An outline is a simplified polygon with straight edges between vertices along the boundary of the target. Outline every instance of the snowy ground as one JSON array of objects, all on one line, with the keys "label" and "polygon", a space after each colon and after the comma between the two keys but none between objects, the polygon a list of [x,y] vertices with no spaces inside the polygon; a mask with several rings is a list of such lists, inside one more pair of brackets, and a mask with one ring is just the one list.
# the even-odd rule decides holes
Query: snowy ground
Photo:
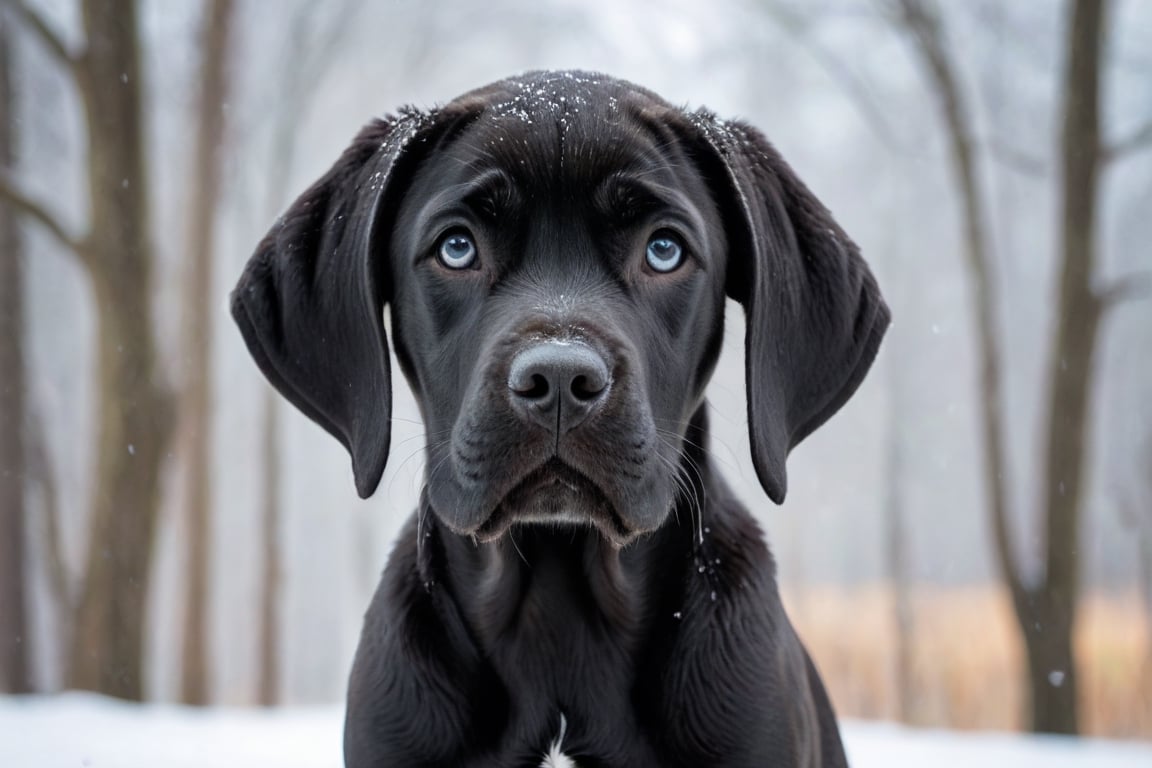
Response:
[{"label": "snowy ground", "polygon": [[[0,698],[0,765],[4,768],[217,768],[340,768],[342,714],[339,707],[296,708],[272,711],[233,709],[196,710],[164,705],[137,706],[82,693],[54,697]],[[854,768],[961,768],[1003,766],[1014,768],[1144,768],[1152,765],[1152,744],[1028,737],[1005,734],[966,734],[914,730],[888,724],[847,722],[842,730]]]}]

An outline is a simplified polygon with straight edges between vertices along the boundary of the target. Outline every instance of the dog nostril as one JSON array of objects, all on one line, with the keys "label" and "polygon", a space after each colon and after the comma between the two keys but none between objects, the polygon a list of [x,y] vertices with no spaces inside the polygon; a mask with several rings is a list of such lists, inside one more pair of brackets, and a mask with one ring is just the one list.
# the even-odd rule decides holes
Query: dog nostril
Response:
[{"label": "dog nostril", "polygon": [[545,398],[549,395],[550,386],[546,377],[540,374],[533,374],[527,383],[528,386],[515,390],[517,394],[525,398],[537,400]]},{"label": "dog nostril", "polygon": [[584,375],[579,375],[574,378],[571,383],[571,390],[572,394],[577,400],[584,401],[592,400],[598,397],[604,390],[606,385],[600,382],[594,382]]}]

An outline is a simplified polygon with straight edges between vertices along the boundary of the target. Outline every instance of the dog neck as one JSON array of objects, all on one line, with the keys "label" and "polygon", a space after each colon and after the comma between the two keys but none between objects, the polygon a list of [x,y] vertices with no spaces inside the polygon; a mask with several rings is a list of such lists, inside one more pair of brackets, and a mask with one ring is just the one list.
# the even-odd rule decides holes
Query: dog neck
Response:
[{"label": "dog neck", "polygon": [[608,544],[593,527],[534,525],[515,526],[498,541],[479,545],[468,539],[447,533],[442,540],[445,586],[454,598],[481,649],[487,652],[510,635],[545,633],[570,636],[572,632],[583,633],[590,623],[612,634],[627,637],[638,633],[643,616],[638,615],[642,598],[651,591],[652,560],[669,536],[659,534],[621,551]]},{"label": "dog neck", "polygon": [[681,495],[663,527],[621,548],[614,547],[591,526],[533,524],[515,525],[498,541],[483,543],[452,533],[439,524],[425,497],[421,514],[427,525],[419,566],[423,580],[448,594],[480,658],[490,659],[499,675],[538,681],[555,698],[564,699],[567,685],[589,685],[589,667],[594,667],[593,677],[632,667],[645,646],[656,616],[672,616],[679,608],[684,585],[678,576],[693,556],[699,557],[699,531],[709,523],[701,519],[710,482],[704,453],[706,426],[701,406],[684,441]]}]

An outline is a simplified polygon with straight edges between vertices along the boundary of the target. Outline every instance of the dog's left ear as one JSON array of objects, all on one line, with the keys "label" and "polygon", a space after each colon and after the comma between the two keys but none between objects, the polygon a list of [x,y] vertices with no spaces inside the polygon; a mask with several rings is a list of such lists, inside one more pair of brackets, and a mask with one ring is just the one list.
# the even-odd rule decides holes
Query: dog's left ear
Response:
[{"label": "dog's left ear", "polygon": [[727,294],[743,305],[746,317],[746,378],[750,439],[754,466],[762,486],[775,503],[782,503],[787,489],[785,460],[790,450],[835,413],[855,391],[872,364],[891,317],[874,278],[856,246],[763,135],[754,128],[738,122],[722,122],[705,112],[689,116],[706,137],[725,178],[720,202],[729,232]]},{"label": "dog's left ear", "polygon": [[364,128],[329,171],[296,200],[261,241],[232,295],[232,313],[253,356],[269,381],[300,410],[338,439],[351,454],[357,490],[363,499],[373,494],[379,482],[390,450],[391,380],[382,309],[390,294],[387,216],[401,190],[402,165],[412,165],[404,149],[434,123],[432,115],[412,110],[393,118],[375,121]]}]

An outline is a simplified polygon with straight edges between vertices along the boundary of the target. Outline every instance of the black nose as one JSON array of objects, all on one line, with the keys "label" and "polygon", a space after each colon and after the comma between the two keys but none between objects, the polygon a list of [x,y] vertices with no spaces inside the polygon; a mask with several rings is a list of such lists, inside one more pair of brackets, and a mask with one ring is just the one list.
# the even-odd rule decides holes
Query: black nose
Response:
[{"label": "black nose", "polygon": [[539,343],[518,353],[511,363],[508,380],[512,405],[528,418],[546,428],[564,434],[584,421],[606,398],[611,379],[608,367],[600,356],[584,344],[553,342]]}]

